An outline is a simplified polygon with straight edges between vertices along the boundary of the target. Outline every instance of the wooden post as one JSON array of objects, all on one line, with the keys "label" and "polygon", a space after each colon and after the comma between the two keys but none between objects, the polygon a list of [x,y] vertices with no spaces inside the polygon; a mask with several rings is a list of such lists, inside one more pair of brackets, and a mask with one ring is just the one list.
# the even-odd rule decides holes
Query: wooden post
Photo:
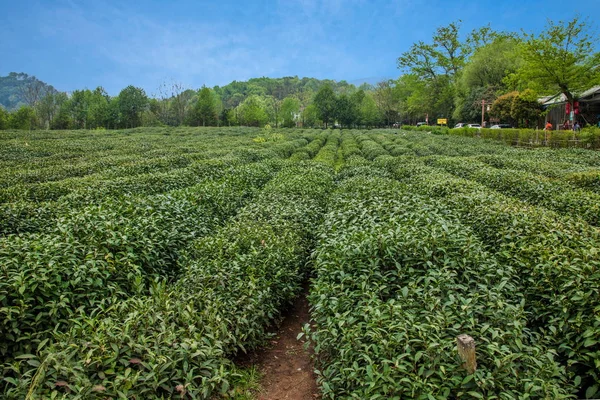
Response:
[{"label": "wooden post", "polygon": [[475,343],[474,339],[470,335],[462,334],[457,337],[457,342],[458,352],[460,357],[463,362],[463,366],[469,374],[473,374],[475,371],[477,366],[475,348]]}]

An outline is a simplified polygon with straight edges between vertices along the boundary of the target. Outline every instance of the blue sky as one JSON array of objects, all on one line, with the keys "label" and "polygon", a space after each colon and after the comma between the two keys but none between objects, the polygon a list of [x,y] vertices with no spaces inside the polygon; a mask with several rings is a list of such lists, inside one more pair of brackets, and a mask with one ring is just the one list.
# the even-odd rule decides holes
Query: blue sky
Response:
[{"label": "blue sky", "polygon": [[489,23],[497,30],[540,32],[548,20],[570,19],[577,13],[584,17],[600,15],[600,0],[573,2],[554,0],[480,0],[476,1],[414,0],[269,0],[244,1],[222,0],[142,1],[0,0],[0,76],[12,71],[32,74],[64,91],[102,86],[113,96],[129,84],[144,88],[151,96],[162,82],[179,82],[190,88],[228,84],[233,80],[244,80],[254,77],[308,76],[353,82],[397,77],[400,73],[396,66],[396,58],[418,40],[428,41],[436,27],[461,19],[463,33]]}]

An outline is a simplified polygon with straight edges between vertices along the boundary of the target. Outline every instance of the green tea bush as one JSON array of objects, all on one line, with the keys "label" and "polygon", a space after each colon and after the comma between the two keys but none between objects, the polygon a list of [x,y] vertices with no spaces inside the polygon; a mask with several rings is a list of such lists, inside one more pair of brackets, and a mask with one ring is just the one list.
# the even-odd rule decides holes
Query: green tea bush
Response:
[{"label": "green tea bush", "polygon": [[5,391],[6,398],[21,398],[28,391],[38,397],[60,396],[63,388],[55,386],[57,381],[64,381],[72,395],[82,398],[104,398],[108,397],[163,398],[178,396],[190,398],[210,398],[218,393],[227,394],[236,371],[227,357],[239,351],[264,343],[267,328],[283,307],[297,295],[314,239],[315,228],[320,222],[327,197],[333,185],[332,171],[319,166],[299,165],[283,169],[253,202],[249,203],[232,221],[212,235],[198,241],[185,260],[181,277],[172,285],[157,283],[152,285],[148,296],[134,296],[124,302],[100,308],[88,316],[83,316],[66,334],[56,335],[56,343],[40,349],[38,354],[12,368],[13,375]]},{"label": "green tea bush", "polygon": [[459,213],[461,221],[471,227],[503,265],[512,266],[520,275],[521,284],[518,291],[524,295],[526,301],[525,305],[531,329],[541,334],[544,341],[557,350],[559,356],[557,360],[568,369],[571,387],[580,388],[579,397],[593,398],[598,391],[597,383],[600,378],[599,354],[597,345],[600,341],[600,322],[597,297],[593,294],[597,290],[600,280],[598,251],[597,247],[600,237],[597,229],[578,219],[557,215],[553,212],[539,207],[535,207],[499,194],[478,183],[454,177],[417,162],[405,159],[392,168],[398,179],[410,184],[411,189],[436,199]]},{"label": "green tea bush", "polygon": [[[566,373],[555,359],[555,352],[539,343],[541,339],[528,328],[523,296],[518,293],[519,273],[513,268],[499,264],[482,246],[474,235],[445,210],[423,197],[411,194],[405,187],[387,179],[355,175],[344,182],[332,198],[315,256],[317,274],[310,296],[315,327],[310,332],[318,362],[319,380],[325,398],[504,398],[569,398],[571,393],[565,389]],[[456,336],[463,333],[473,335],[478,343],[478,371],[469,376],[461,367],[456,355]]]},{"label": "green tea bush", "polygon": [[570,185],[552,180],[530,173],[514,170],[501,170],[493,168],[471,159],[448,158],[431,159],[431,164],[458,176],[479,182],[489,187],[536,205],[541,205],[566,215],[576,215],[593,225],[600,226],[600,195],[580,189],[574,188]]},{"label": "green tea bush", "polygon": [[265,164],[247,169],[243,167],[233,171],[227,178],[165,195],[141,198],[109,200],[98,206],[87,206],[73,215],[60,218],[53,232],[21,236],[11,235],[0,239],[0,262],[5,279],[0,282],[1,321],[0,326],[1,337],[0,352],[6,357],[31,351],[31,347],[48,336],[52,329],[63,329],[74,315],[91,310],[100,304],[111,303],[131,295],[145,292],[148,283],[157,277],[174,278],[178,273],[177,261],[185,247],[196,237],[206,235],[230,216],[250,198],[254,190],[250,185],[263,186],[272,176],[273,169]]}]

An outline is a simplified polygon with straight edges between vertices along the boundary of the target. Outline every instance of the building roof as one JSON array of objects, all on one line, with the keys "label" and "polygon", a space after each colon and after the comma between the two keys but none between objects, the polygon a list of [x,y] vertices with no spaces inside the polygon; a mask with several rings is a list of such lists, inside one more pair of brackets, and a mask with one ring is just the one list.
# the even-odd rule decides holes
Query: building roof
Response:
[{"label": "building roof", "polygon": [[[578,94],[576,92],[575,96],[579,102],[600,102],[600,85],[591,88],[583,92]],[[544,106],[548,106],[558,104],[567,103],[566,95],[560,93],[552,96],[547,96],[539,98],[538,101]]]}]

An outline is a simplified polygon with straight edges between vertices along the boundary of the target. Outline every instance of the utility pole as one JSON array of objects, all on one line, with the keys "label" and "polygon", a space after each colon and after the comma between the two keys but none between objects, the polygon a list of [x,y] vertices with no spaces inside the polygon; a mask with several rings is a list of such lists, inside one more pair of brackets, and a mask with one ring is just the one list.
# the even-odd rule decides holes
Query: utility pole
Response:
[{"label": "utility pole", "polygon": [[483,99],[482,102],[482,116],[481,125],[482,129],[484,127],[485,111],[485,99]]}]

